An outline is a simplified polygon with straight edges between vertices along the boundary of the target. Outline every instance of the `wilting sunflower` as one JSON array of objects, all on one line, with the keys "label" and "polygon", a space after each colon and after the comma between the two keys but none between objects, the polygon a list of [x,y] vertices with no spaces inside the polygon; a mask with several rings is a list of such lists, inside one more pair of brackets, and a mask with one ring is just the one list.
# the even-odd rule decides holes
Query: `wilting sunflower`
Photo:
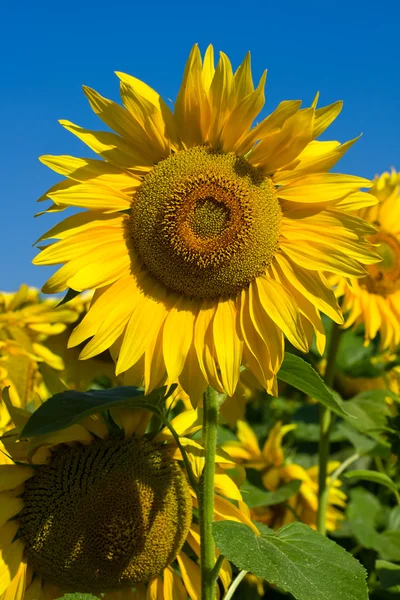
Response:
[{"label": "wilting sunflower", "polygon": [[[49,367],[58,371],[64,369],[64,363],[61,357],[46,346],[47,339],[58,335],[67,329],[67,324],[75,322],[79,316],[73,306],[56,308],[57,301],[53,300],[40,301],[38,290],[22,285],[16,293],[0,293],[0,399],[2,387],[10,386],[10,395],[14,404],[20,407],[26,406],[30,402],[39,402],[39,395],[43,400],[46,396],[43,386],[43,378],[39,368],[45,369]],[[0,434],[10,421],[8,412],[0,400]]]},{"label": "wilting sunflower", "polygon": [[[18,428],[5,433],[0,455],[0,600],[52,600],[71,590],[98,594],[104,591],[106,600],[115,600],[146,597],[167,600],[198,598],[200,594],[199,539],[198,525],[192,519],[197,500],[182,466],[182,456],[169,430],[165,428],[153,437],[145,432],[152,414],[138,409],[118,409],[111,411],[114,422],[114,435],[110,435],[102,416],[94,415],[75,425],[51,434],[20,440],[19,434],[30,413],[9,407]],[[226,471],[234,465],[228,457],[217,452],[217,470],[214,520],[230,519],[246,523],[256,531],[241,500],[240,492]],[[195,477],[199,477],[204,465],[204,451],[197,442],[187,437],[198,429],[196,411],[190,410],[180,414],[171,421],[187,452]],[[231,576],[229,563],[224,561],[221,572],[221,580],[225,588],[229,585]],[[242,505],[240,510],[226,498],[233,498]],[[121,434],[115,435],[115,425],[120,425]]]},{"label": "wilting sunflower", "polygon": [[191,50],[173,112],[155,91],[133,76],[118,72],[123,107],[84,86],[91,108],[115,133],[88,130],[63,119],[62,125],[102,157],[102,161],[68,156],[43,156],[42,162],[68,179],[56,184],[41,199],[53,199],[52,211],[73,206],[88,209],[61,222],[40,239],[60,239],[43,250],[33,262],[43,265],[65,264],[44,284],[43,292],[95,289],[94,300],[88,314],[70,337],[71,347],[91,337],[80,357],[85,360],[110,347],[115,358],[117,374],[131,370],[131,382],[144,382],[146,393],[162,383],[179,381],[193,401],[197,401],[208,384],[233,396],[243,362],[270,393],[276,391],[275,375],[283,359],[284,335],[301,351],[307,351],[314,335],[320,352],[326,342],[319,311],[342,323],[341,312],[323,271],[358,277],[367,273],[362,265],[376,261],[363,237],[373,228],[346,211],[374,203],[372,196],[358,190],[371,184],[364,178],[327,172],[356,140],[344,143],[315,140],[341,112],[341,101],[317,110],[316,103],[302,110],[300,101],[282,101],[273,113],[252,126],[264,104],[265,72],[254,89],[248,55],[234,74],[228,58],[223,52],[215,69],[212,46],[208,47],[203,61],[197,46]]},{"label": "wilting sunflower", "polygon": [[370,192],[377,197],[379,203],[374,206],[361,209],[356,214],[371,223],[377,230],[369,239],[375,246],[375,250],[381,257],[381,262],[367,267],[368,275],[360,280],[342,281],[339,287],[339,293],[344,292],[343,311],[349,311],[346,326],[363,324],[365,329],[365,339],[367,343],[376,337],[379,331],[381,349],[393,348],[400,343],[400,174],[393,170],[376,177]]},{"label": "wilting sunflower", "polygon": [[[252,515],[254,519],[275,528],[281,527],[298,519],[315,529],[317,520],[318,502],[318,465],[307,469],[286,459],[282,445],[282,439],[288,432],[296,428],[296,424],[284,425],[279,422],[272,428],[261,451],[256,435],[249,425],[243,421],[238,421],[237,428],[238,441],[233,440],[225,443],[222,448],[239,464],[247,468],[255,469],[261,472],[262,481],[266,489],[274,491],[283,485],[295,480],[302,482],[298,492],[288,499],[287,505],[279,505],[272,507],[263,507],[252,509]],[[338,528],[340,522],[344,517],[341,509],[345,506],[346,496],[340,489],[341,481],[335,480],[329,491],[326,519],[326,526],[328,530],[334,530]],[[329,474],[341,464],[336,461],[329,461],[328,467]]]}]

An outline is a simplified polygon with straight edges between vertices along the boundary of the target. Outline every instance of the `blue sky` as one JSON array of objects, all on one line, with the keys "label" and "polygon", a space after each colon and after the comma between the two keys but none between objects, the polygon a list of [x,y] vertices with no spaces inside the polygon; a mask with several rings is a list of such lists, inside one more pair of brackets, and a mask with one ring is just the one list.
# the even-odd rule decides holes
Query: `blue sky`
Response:
[{"label": "blue sky", "polygon": [[369,3],[356,0],[339,1],[277,2],[210,1],[140,2],[120,0],[115,2],[72,0],[68,2],[17,0],[3,5],[0,32],[1,75],[0,80],[2,195],[0,250],[1,262],[0,289],[12,291],[23,282],[40,287],[51,273],[51,269],[30,265],[35,253],[32,243],[58,219],[46,215],[34,220],[33,215],[40,209],[35,200],[59,179],[38,161],[40,154],[68,154],[90,156],[83,144],[58,124],[60,118],[68,119],[82,126],[101,129],[101,124],[91,112],[81,88],[85,83],[113,100],[118,100],[118,81],[113,71],[126,71],[154,86],[165,98],[175,99],[185,62],[193,42],[198,42],[203,52],[209,43],[228,54],[235,68],[250,49],[255,80],[267,67],[267,109],[270,113],[282,99],[301,99],[309,105],[317,89],[321,92],[320,105],[343,99],[345,109],[324,137],[344,141],[363,133],[363,137],[342,160],[338,170],[370,177],[393,166],[400,170],[400,112],[399,41],[400,3],[396,0]]}]

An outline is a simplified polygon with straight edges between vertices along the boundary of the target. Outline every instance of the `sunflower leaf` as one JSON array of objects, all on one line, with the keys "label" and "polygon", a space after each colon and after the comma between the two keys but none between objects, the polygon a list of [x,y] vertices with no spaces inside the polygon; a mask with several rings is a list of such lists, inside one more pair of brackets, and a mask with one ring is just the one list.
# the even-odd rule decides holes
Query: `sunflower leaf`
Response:
[{"label": "sunflower leaf", "polygon": [[390,479],[386,474],[375,471],[358,469],[359,470],[353,470],[346,472],[343,476],[347,478],[358,479],[369,481],[382,485],[388,488],[393,491],[396,496],[398,495],[398,490],[395,482]]},{"label": "sunflower leaf", "polygon": [[309,363],[297,356],[286,352],[284,358],[282,365],[277,375],[278,379],[290,385],[322,403],[328,408],[340,416],[348,416],[342,405],[340,400],[337,395],[333,395],[320,376]]},{"label": "sunflower leaf", "polygon": [[379,580],[383,588],[386,589],[392,588],[395,586],[399,589],[395,591],[400,591],[400,565],[395,564],[384,560],[376,560],[376,567]]},{"label": "sunflower leaf", "polygon": [[302,482],[299,480],[294,480],[273,491],[268,491],[264,489],[261,489],[247,482],[245,482],[241,488],[242,495],[247,505],[251,508],[276,505],[287,501],[291,497],[298,492]]},{"label": "sunflower leaf", "polygon": [[270,534],[264,532],[258,536],[245,524],[229,521],[213,522],[213,533],[217,546],[223,555],[239,568],[250,572],[294,596],[298,600],[367,600],[368,596],[366,581],[366,571],[356,559],[339,545],[301,523],[292,523]]},{"label": "sunflower leaf", "polygon": [[57,599],[58,600],[98,600],[98,597],[96,597],[90,594],[74,593],[69,593]]},{"label": "sunflower leaf", "polygon": [[161,403],[174,391],[175,387],[171,386],[166,395],[167,388],[163,387],[153,391],[150,395],[144,396],[141,389],[134,387],[119,387],[103,390],[90,390],[86,392],[81,392],[74,390],[67,390],[54,395],[44,403],[34,412],[25,425],[21,434],[21,438],[38,436],[55,432],[70,426],[93,414],[112,408],[118,408],[125,407],[146,409],[160,414]]}]

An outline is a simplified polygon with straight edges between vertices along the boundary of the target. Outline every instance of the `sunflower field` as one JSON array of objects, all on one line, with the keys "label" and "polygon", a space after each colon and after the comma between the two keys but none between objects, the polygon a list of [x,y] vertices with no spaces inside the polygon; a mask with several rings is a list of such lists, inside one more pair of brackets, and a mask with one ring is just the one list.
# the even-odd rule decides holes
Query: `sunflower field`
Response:
[{"label": "sunflower field", "polygon": [[329,128],[342,110],[342,101],[321,105],[318,93],[309,107],[298,100],[282,100],[271,113],[259,118],[265,102],[266,71],[254,83],[249,53],[237,67],[223,51],[215,58],[212,44],[204,51],[192,46],[173,105],[138,77],[117,71],[121,101],[115,103],[88,86],[82,89],[94,114],[103,122],[98,131],[63,119],[60,125],[86,145],[84,156],[44,155],[39,160],[55,173],[53,185],[39,198],[43,231],[50,215],[58,221],[38,239],[34,264],[53,267],[41,291],[25,284],[0,296],[0,600],[285,600],[395,600],[400,594],[400,175],[394,168],[369,179],[340,171],[340,161],[359,139],[329,141]]}]

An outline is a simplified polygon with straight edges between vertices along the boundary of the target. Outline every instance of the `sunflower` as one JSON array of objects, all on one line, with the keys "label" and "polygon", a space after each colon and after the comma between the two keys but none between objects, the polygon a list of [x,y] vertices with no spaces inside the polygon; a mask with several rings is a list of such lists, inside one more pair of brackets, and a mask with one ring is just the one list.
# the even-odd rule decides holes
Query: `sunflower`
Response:
[{"label": "sunflower", "polygon": [[[11,399],[15,405],[21,407],[25,406],[32,401],[37,401],[39,396],[46,397],[42,374],[39,369],[44,370],[49,367],[58,371],[64,369],[64,363],[61,357],[47,347],[46,343],[49,338],[60,334],[67,329],[67,324],[75,322],[79,316],[73,306],[54,309],[58,301],[52,300],[40,301],[38,290],[22,285],[16,293],[0,293],[0,392],[3,387],[9,386]],[[0,434],[8,425],[10,420],[8,412],[0,399]]]},{"label": "sunflower", "polygon": [[[264,523],[271,527],[278,528],[298,519],[315,529],[316,525],[318,506],[318,465],[307,469],[299,465],[286,460],[282,446],[282,439],[288,432],[296,428],[295,424],[283,425],[279,422],[272,428],[261,450],[257,438],[251,427],[245,421],[238,421],[237,428],[238,441],[234,440],[228,441],[223,445],[223,449],[239,464],[245,467],[260,471],[263,484],[267,490],[276,491],[280,486],[295,480],[302,481],[299,491],[287,500],[287,505],[280,505],[272,507],[263,507],[252,509],[252,518]],[[341,509],[345,506],[346,496],[340,489],[341,482],[335,479],[329,491],[326,519],[326,526],[328,530],[334,530],[338,528],[340,522],[344,517]],[[332,473],[341,463],[331,460],[328,464],[328,474]]]},{"label": "sunflower", "polygon": [[[20,439],[20,431],[31,413],[9,406],[17,427],[5,434],[0,453],[0,600],[52,600],[71,590],[96,594],[105,593],[104,599],[156,598],[160,600],[196,599],[200,596],[199,529],[193,518],[193,506],[197,507],[196,496],[181,465],[182,455],[167,427],[152,436],[146,432],[152,414],[147,411],[127,408],[111,410],[114,432],[110,434],[102,415],[91,415],[80,422],[58,432],[29,439]],[[246,523],[257,531],[250,520],[239,491],[226,470],[234,466],[228,455],[218,452],[216,463],[214,520],[230,519]],[[199,478],[204,466],[204,451],[196,441],[187,437],[198,430],[196,410],[190,410],[177,415],[171,422],[186,450],[195,477]],[[220,576],[225,589],[229,585],[231,577],[229,562],[224,561]],[[235,500],[239,508],[227,498]]]},{"label": "sunflower", "polygon": [[375,203],[373,197],[359,190],[370,185],[369,179],[328,172],[356,140],[344,143],[315,140],[341,112],[341,101],[325,107],[300,108],[301,101],[282,101],[271,115],[252,126],[264,104],[265,72],[254,88],[248,54],[234,74],[228,58],[223,52],[215,69],[212,45],[203,60],[197,46],[192,47],[173,112],[156,91],[135,77],[118,72],[123,106],[105,98],[91,88],[83,87],[92,109],[113,132],[92,131],[62,119],[61,124],[103,159],[81,159],[69,156],[42,156],[41,162],[67,178],[54,186],[39,200],[52,199],[51,211],[75,207],[87,210],[67,218],[44,235],[40,240],[59,239],[43,249],[33,262],[39,265],[63,264],[42,288],[45,293],[95,289],[92,307],[70,337],[70,347],[91,338],[80,355],[85,360],[111,347],[117,374],[129,372],[130,381],[144,385],[147,394],[159,384],[179,381],[195,404],[207,386],[234,395],[241,363],[248,366],[265,390],[276,393],[276,374],[283,360],[284,334],[297,349],[307,352],[315,333],[318,350],[323,351],[325,339],[320,310],[341,324],[341,310],[322,271],[358,277],[367,273],[362,265],[377,261],[363,237],[374,229],[347,211]]},{"label": "sunflower", "polygon": [[357,215],[372,224],[376,229],[375,233],[369,238],[382,260],[377,264],[367,266],[368,275],[360,280],[341,281],[339,285],[338,294],[344,293],[343,311],[349,313],[345,323],[346,327],[363,324],[365,331],[365,340],[367,344],[379,333],[381,349],[394,349],[400,342],[400,174],[393,169],[391,173],[386,172],[376,177],[370,191],[378,200],[378,204],[357,211]]}]

